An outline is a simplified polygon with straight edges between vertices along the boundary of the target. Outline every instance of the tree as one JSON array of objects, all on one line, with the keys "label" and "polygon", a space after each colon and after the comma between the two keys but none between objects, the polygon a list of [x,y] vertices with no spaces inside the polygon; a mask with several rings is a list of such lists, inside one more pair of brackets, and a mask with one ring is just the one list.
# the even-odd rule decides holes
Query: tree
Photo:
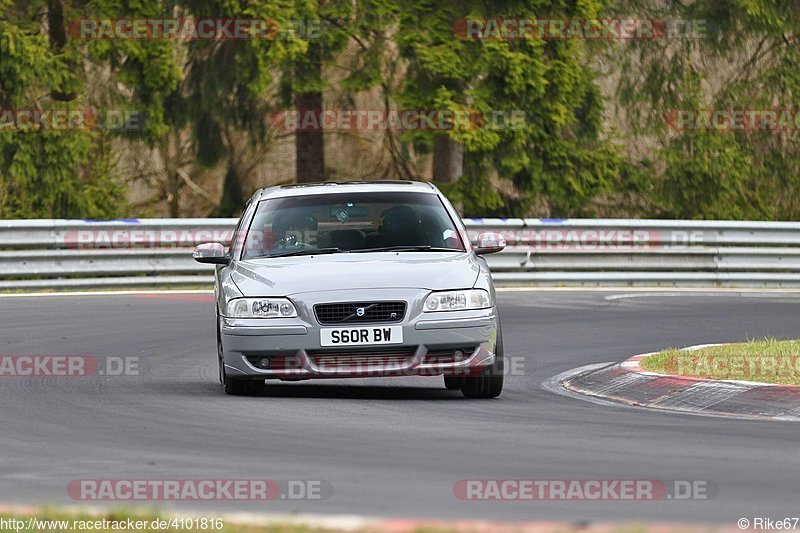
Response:
[{"label": "tree", "polygon": [[[2,211],[9,216],[108,217],[126,213],[124,191],[116,173],[114,144],[124,139],[154,143],[169,131],[164,114],[164,96],[176,87],[182,75],[176,60],[175,42],[153,40],[85,40],[68,32],[70,21],[75,19],[166,18],[175,5],[157,0],[142,0],[130,8],[112,0],[98,0],[91,2],[58,0],[15,2],[11,0],[0,0],[1,18],[0,68],[3,80],[0,95],[4,109],[34,110],[46,112],[57,110],[82,113],[85,119],[81,127],[20,133],[7,126],[0,132],[0,169],[3,181]],[[93,129],[95,119],[102,121],[113,113],[131,116],[131,112],[140,120],[132,130]]]},{"label": "tree", "polygon": [[[299,18],[297,22],[300,37],[306,46],[305,52],[296,56],[286,68],[282,84],[284,100],[287,106],[292,107],[301,114],[321,112],[324,108],[323,92],[328,85],[325,78],[325,67],[333,62],[349,42],[349,33],[355,11],[352,2],[341,0],[295,0],[296,12]],[[324,132],[320,127],[311,129],[299,129],[295,133],[296,168],[295,173],[298,182],[314,182],[326,180]]]},{"label": "tree", "polygon": [[[718,130],[702,119],[714,110],[726,112],[753,110],[766,112],[798,109],[800,102],[800,13],[795,2],[788,0],[734,0],[723,3],[708,0],[686,3],[645,0],[619,0],[615,7],[621,12],[650,12],[653,17],[669,21],[685,21],[692,31],[666,39],[628,43],[614,50],[614,59],[621,68],[618,102],[630,125],[629,142],[636,140],[636,135],[655,142],[654,155],[662,171],[655,175],[652,196],[658,207],[657,215],[670,217],[740,219],[797,219],[800,213],[796,199],[800,192],[800,146],[797,128],[772,130],[750,123],[752,127]],[[686,112],[696,119],[682,125],[676,122],[677,113]]]},{"label": "tree", "polygon": [[83,82],[75,68],[75,50],[68,46],[57,26],[64,14],[62,2],[14,2],[10,0],[0,0],[0,107],[3,111],[0,120],[0,215],[7,218],[63,217],[108,217],[117,215],[124,205],[123,191],[114,177],[109,134],[80,127],[58,129],[49,126],[37,131],[20,129],[22,114],[36,112],[47,113],[52,111],[79,112],[86,119],[87,98],[76,90]]},{"label": "tree", "polygon": [[225,171],[221,189],[222,195],[214,212],[215,216],[233,216],[239,213],[246,193],[244,184],[249,174],[263,158],[264,153],[275,133],[271,117],[276,108],[276,86],[280,67],[292,61],[304,51],[305,45],[291,30],[295,11],[284,3],[271,0],[234,1],[223,4],[212,0],[182,0],[181,4],[187,16],[202,18],[224,18],[265,21],[266,35],[243,40],[197,40],[186,43],[185,80],[167,99],[171,127],[178,130],[189,128],[193,140],[194,162],[201,167],[212,168],[224,161]]},{"label": "tree", "polygon": [[546,40],[534,38],[472,38],[472,34],[463,35],[464,24],[489,19],[597,19],[604,4],[599,0],[568,4],[558,1],[494,2],[490,4],[434,1],[402,1],[401,25],[396,37],[403,56],[408,59],[408,82],[397,99],[410,108],[440,110],[482,117],[481,128],[472,123],[440,132],[417,132],[407,136],[420,151],[434,152],[434,177],[445,185],[445,189],[463,202],[465,214],[480,216],[495,215],[510,216],[527,214],[533,201],[543,199],[551,211],[563,216],[582,212],[594,196],[607,191],[622,171],[623,161],[615,147],[601,137],[602,104],[587,57],[587,43],[577,40]]}]

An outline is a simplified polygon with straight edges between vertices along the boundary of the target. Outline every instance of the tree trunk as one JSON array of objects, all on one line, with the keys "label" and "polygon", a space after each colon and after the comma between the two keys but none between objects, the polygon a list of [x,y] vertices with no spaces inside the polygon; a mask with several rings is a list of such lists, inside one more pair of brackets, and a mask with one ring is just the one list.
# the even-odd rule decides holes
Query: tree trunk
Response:
[{"label": "tree trunk", "polygon": [[445,184],[456,184],[463,174],[463,162],[464,158],[463,145],[453,140],[449,137],[445,135],[440,135],[435,138],[433,158],[433,180],[438,183]]},{"label": "tree trunk", "polygon": [[180,194],[182,182],[178,173],[180,162],[179,146],[180,142],[179,134],[170,133],[166,135],[160,146],[162,159],[164,164],[165,179],[163,187],[169,215],[172,218],[180,218]]},{"label": "tree trunk", "polygon": [[[317,129],[306,131],[296,131],[295,136],[296,158],[296,180],[300,183],[325,181],[324,140],[321,125]],[[321,52],[319,44],[311,44],[308,49],[308,62],[297,65],[299,77],[314,80],[321,80]],[[295,94],[295,106],[301,115],[310,112],[320,112],[323,108],[323,96],[321,91],[301,93]],[[306,71],[301,74],[301,69]]]},{"label": "tree trunk", "polygon": [[[67,39],[65,15],[65,7],[62,0],[48,0],[48,32],[51,49],[57,54],[61,52],[67,43]],[[53,99],[59,101],[72,101],[78,96],[74,91],[63,92],[54,88],[50,94]],[[69,61],[72,67],[77,68],[73,61]]]},{"label": "tree trunk", "polygon": [[229,165],[224,179],[221,199],[219,204],[214,213],[215,217],[235,217],[239,215],[244,205],[244,193],[241,185],[241,181],[234,167]]}]

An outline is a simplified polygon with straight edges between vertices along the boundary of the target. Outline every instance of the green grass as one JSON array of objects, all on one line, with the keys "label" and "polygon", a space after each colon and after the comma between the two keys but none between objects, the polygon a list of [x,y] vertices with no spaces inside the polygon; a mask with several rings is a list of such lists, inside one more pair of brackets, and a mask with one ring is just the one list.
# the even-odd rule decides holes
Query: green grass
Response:
[{"label": "green grass", "polygon": [[800,340],[783,341],[772,339],[764,339],[744,343],[719,346],[690,351],[674,349],[668,349],[641,360],[642,369],[659,373],[684,375],[710,379],[719,379],[753,381],[779,384],[800,385]]}]

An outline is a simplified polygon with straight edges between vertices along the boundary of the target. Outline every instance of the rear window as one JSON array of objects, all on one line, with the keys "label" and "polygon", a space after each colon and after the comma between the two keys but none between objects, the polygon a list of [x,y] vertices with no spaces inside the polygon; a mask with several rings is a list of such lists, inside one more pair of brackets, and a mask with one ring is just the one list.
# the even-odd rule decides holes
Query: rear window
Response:
[{"label": "rear window", "polygon": [[341,251],[379,251],[384,248],[407,246],[466,251],[453,220],[436,194],[398,192],[394,193],[342,193],[267,199],[260,202],[250,224],[242,259],[283,255],[294,250],[337,249]]}]

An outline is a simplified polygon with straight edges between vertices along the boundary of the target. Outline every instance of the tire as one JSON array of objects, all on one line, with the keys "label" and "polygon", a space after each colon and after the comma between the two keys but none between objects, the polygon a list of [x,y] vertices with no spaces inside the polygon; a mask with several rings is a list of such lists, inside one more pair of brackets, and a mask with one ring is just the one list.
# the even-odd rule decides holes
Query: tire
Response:
[{"label": "tire", "polygon": [[461,389],[463,380],[463,376],[449,375],[444,375],[444,384],[447,390],[457,390]]},{"label": "tire", "polygon": [[462,378],[461,390],[463,397],[471,399],[486,399],[498,397],[502,392],[504,381],[504,367],[503,350],[502,331],[498,326],[495,360],[491,366],[487,367],[477,376],[469,376]]},{"label": "tire", "polygon": [[219,315],[217,312],[217,325],[216,329],[217,339],[217,346],[218,366],[219,378],[220,384],[225,385],[224,359],[220,328]]},{"label": "tire", "polygon": [[233,379],[225,375],[224,389],[226,394],[234,396],[247,396],[263,394],[265,390],[265,380],[239,379]]},{"label": "tire", "polygon": [[217,346],[219,373],[219,377],[220,383],[224,386],[224,390],[227,395],[240,396],[256,395],[264,392],[266,383],[262,380],[238,379],[233,379],[227,376],[224,364],[224,354],[221,339],[219,324],[219,318],[217,318]]},{"label": "tire", "polygon": [[249,394],[249,380],[243,380],[233,379],[226,377],[224,381],[224,389],[226,394],[236,396],[245,396]]}]

